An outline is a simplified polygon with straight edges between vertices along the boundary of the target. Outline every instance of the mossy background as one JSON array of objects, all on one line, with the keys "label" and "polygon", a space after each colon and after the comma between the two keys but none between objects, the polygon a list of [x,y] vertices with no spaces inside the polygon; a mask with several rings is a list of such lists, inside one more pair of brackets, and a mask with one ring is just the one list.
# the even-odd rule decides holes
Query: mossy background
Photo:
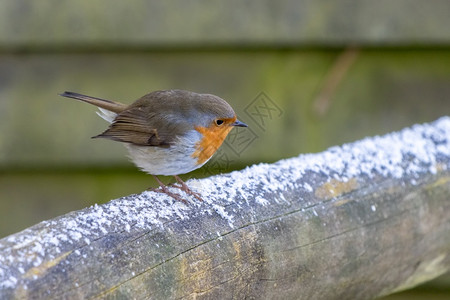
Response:
[{"label": "mossy background", "polygon": [[[151,177],[138,171],[127,159],[124,147],[111,141],[89,139],[105,129],[107,124],[95,115],[95,107],[57,96],[66,90],[129,103],[150,91],[176,88],[216,94],[227,100],[235,109],[241,119],[251,125],[249,130],[229,138],[215,158],[203,168],[183,177],[200,177],[241,168],[259,162],[270,162],[304,153],[322,151],[329,147],[371,136],[384,134],[417,123],[429,122],[450,113],[450,2],[442,0],[426,3],[422,1],[291,1],[133,1],[129,2],[91,1],[33,1],[17,0],[0,2],[0,237],[16,232],[36,223],[87,206],[141,191],[155,184]],[[424,287],[391,297],[438,298],[448,296],[449,280],[445,276]],[[251,115],[258,106],[263,116]],[[260,106],[263,98],[272,110]],[[320,96],[326,94],[326,99],[321,103]]]}]

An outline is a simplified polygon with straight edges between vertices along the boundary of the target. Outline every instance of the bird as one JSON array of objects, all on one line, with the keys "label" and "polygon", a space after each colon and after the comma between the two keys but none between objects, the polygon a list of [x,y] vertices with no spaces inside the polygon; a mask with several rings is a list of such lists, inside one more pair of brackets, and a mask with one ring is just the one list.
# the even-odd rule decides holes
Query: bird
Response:
[{"label": "bird", "polygon": [[173,176],[179,185],[172,185],[201,201],[203,200],[200,194],[191,190],[187,185],[178,175],[185,174],[201,167],[209,160],[220,147],[231,130],[235,127],[249,127],[244,123],[238,120],[236,114],[230,105],[220,97],[210,94],[205,94],[184,90],[162,90],[151,92],[141,97],[129,105],[118,102],[66,91],[59,95],[78,100],[97,106],[99,110],[98,115],[110,123],[109,127],[102,133],[91,138],[103,138],[124,143],[128,151],[129,157],[138,168],[154,177],[160,187],[152,190],[166,194],[175,199],[187,203],[182,195],[172,192],[157,176]]}]

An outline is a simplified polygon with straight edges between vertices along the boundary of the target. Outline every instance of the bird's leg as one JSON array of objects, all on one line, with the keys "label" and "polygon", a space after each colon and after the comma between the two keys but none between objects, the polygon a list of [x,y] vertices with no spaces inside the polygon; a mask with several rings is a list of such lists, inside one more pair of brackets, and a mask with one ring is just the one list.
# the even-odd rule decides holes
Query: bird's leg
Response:
[{"label": "bird's leg", "polygon": [[188,204],[188,202],[186,200],[181,197],[181,195],[174,193],[171,192],[167,187],[156,175],[152,175],[161,187],[154,189],[152,189],[152,191],[165,193],[166,194],[169,196],[170,196],[176,200],[180,201],[186,204]]},{"label": "bird's leg", "polygon": [[191,195],[198,199],[198,200],[203,201],[203,200],[201,197],[200,193],[199,193],[192,191],[180,177],[176,175],[174,175],[174,176],[176,180],[181,186],[173,185],[174,187],[178,188],[183,191],[190,195]]}]

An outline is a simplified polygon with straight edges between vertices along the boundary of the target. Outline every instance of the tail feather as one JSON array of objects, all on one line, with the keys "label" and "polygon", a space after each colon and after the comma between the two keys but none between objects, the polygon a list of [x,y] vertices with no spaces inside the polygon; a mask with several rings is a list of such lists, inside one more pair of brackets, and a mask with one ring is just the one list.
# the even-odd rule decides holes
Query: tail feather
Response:
[{"label": "tail feather", "polygon": [[[122,103],[104,99],[89,96],[76,93],[72,92],[67,92],[67,91],[59,95],[66,97],[71,98],[89,103],[98,107],[114,113],[119,113],[126,109],[127,105]],[[106,120],[108,119],[103,118]]]}]

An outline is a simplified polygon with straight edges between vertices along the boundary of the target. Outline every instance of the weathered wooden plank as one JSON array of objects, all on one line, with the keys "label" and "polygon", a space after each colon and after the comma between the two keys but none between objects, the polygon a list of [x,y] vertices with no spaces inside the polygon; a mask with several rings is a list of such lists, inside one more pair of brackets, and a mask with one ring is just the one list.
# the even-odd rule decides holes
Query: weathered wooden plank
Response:
[{"label": "weathered wooden plank", "polygon": [[367,45],[448,45],[450,40],[450,21],[448,17],[450,3],[445,0],[435,0],[428,4],[421,0],[373,1],[368,0],[312,1],[272,0],[244,1],[235,0],[225,1],[207,1],[203,0],[189,1],[178,0],[170,1],[147,1],[117,2],[112,5],[109,0],[91,1],[47,1],[43,2],[22,0],[0,2],[0,48],[7,49],[66,48],[70,47],[106,49],[116,48],[157,47],[253,46],[328,45],[346,45],[350,44]]},{"label": "weathered wooden plank", "polygon": [[446,117],[431,124],[418,125],[381,137],[369,138],[320,153],[304,155],[270,164],[255,165],[244,170],[187,182],[191,187],[203,194],[205,202],[191,201],[190,206],[150,191],[115,200],[107,204],[88,208],[47,221],[0,240],[0,295],[2,299],[105,298],[167,299],[172,298],[226,299],[231,298],[336,299],[367,299],[410,287],[450,270],[450,118]]}]

